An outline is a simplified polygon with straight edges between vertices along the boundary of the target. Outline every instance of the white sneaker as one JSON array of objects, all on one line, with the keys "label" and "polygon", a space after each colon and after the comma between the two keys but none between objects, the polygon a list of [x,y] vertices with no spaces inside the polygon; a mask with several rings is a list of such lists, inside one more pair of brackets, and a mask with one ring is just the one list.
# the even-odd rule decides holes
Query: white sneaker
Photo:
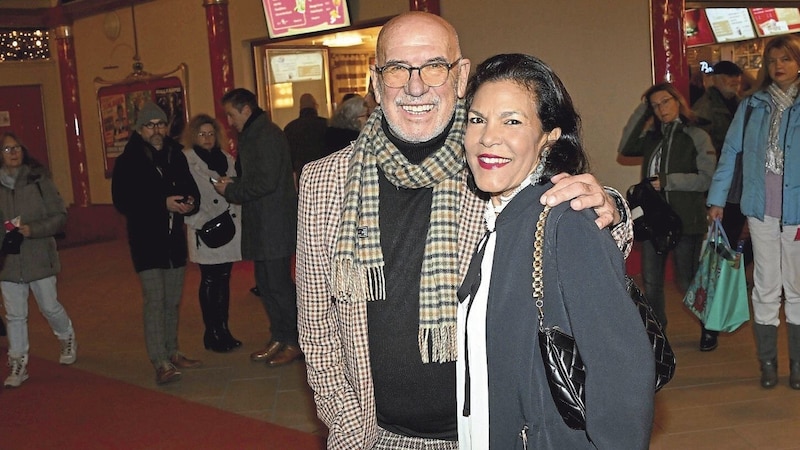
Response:
[{"label": "white sneaker", "polygon": [[60,364],[68,365],[72,364],[76,361],[77,357],[77,343],[74,332],[67,338],[63,340],[59,340],[61,344],[61,352],[59,360]]},{"label": "white sneaker", "polygon": [[4,384],[5,387],[19,387],[24,381],[28,379],[28,374],[26,368],[29,356],[25,355],[18,358],[9,358],[8,365],[11,368],[10,375],[5,379]]}]

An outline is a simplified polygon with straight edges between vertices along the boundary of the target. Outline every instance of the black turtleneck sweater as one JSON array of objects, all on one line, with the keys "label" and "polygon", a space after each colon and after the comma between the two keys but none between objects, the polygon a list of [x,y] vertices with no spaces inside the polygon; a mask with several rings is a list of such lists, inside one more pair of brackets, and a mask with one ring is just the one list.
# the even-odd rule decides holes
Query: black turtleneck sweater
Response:
[{"label": "black turtleneck sweater", "polygon": [[[447,440],[457,440],[455,385],[455,362],[422,364],[418,346],[420,278],[426,238],[428,233],[432,200],[432,188],[408,189],[393,186],[379,168],[379,221],[386,282],[387,300],[368,303],[370,359],[374,383],[378,425],[400,435]],[[418,164],[442,146],[453,123],[439,136],[428,142],[415,144],[405,142],[393,136],[384,120],[383,129],[390,140],[412,164]]]}]

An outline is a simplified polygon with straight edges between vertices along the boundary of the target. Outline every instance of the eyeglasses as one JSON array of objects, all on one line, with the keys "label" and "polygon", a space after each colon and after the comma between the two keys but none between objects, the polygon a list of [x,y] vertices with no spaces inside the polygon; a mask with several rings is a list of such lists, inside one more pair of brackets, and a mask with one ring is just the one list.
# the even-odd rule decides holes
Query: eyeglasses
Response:
[{"label": "eyeglasses", "polygon": [[215,137],[215,132],[211,131],[212,132],[198,132],[197,135],[200,138],[211,137],[211,138]]},{"label": "eyeglasses", "polygon": [[2,150],[3,153],[7,153],[18,152],[22,150],[22,147],[19,145],[13,145],[15,146],[11,146],[3,147]]},{"label": "eyeglasses", "polygon": [[418,71],[421,80],[429,87],[437,87],[443,85],[446,81],[449,75],[450,70],[458,64],[462,58],[460,57],[452,63],[443,62],[439,61],[429,62],[419,67],[413,67],[406,64],[398,63],[389,63],[381,67],[375,67],[375,70],[381,75],[386,86],[392,88],[400,88],[405,86],[411,78],[412,74],[414,70]]},{"label": "eyeglasses", "polygon": [[156,123],[152,122],[145,123],[143,126],[144,128],[151,129],[157,128],[161,129],[166,128],[167,124],[162,121],[160,121]]},{"label": "eyeglasses", "polygon": [[673,97],[668,97],[661,101],[656,103],[651,103],[651,106],[653,110],[660,109],[667,105],[670,101],[675,100]]}]

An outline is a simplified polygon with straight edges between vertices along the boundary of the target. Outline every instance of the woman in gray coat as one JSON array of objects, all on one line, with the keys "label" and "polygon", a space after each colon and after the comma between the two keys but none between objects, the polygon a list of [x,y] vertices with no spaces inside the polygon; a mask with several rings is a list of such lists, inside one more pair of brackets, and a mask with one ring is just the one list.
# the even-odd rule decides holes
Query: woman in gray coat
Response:
[{"label": "woman in gray coat", "polygon": [[[199,292],[199,300],[205,327],[204,340],[205,349],[217,352],[227,352],[239,347],[243,344],[231,335],[228,325],[230,289],[229,284],[233,262],[241,260],[241,206],[230,203],[213,188],[212,179],[219,179],[224,176],[232,177],[236,176],[233,158],[222,149],[221,143],[225,142],[223,131],[219,123],[213,118],[205,114],[201,114],[191,119],[184,133],[183,141],[184,151],[190,171],[199,190],[201,198],[199,212],[186,218],[189,259],[199,265],[201,273]],[[199,237],[197,233],[208,221],[227,211],[231,214],[236,230],[233,239],[220,247],[210,248]]]},{"label": "woman in gray coat", "polygon": [[60,364],[71,364],[75,362],[77,347],[72,323],[63,306],[57,299],[56,276],[61,269],[54,236],[62,231],[66,222],[66,208],[46,168],[29,156],[28,151],[13,133],[8,132],[2,135],[2,164],[0,168],[0,209],[7,233],[3,243],[2,252],[6,255],[4,267],[0,273],[0,284],[8,325],[8,352],[10,373],[3,384],[7,387],[18,387],[28,378],[27,367],[29,346],[27,324],[29,290],[33,292],[39,308],[61,344]]}]

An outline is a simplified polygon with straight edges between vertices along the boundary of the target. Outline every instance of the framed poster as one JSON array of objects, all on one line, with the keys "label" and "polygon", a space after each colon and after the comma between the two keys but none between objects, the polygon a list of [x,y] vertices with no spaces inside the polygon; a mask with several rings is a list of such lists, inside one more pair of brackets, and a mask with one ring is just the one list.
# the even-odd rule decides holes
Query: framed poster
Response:
[{"label": "framed poster", "polygon": [[178,140],[188,120],[188,109],[185,88],[181,79],[175,76],[152,78],[105,86],[97,90],[98,109],[100,116],[106,177],[110,178],[113,172],[114,161],[122,152],[134,130],[138,112],[148,100],[160,106],[168,118],[167,135]]}]

